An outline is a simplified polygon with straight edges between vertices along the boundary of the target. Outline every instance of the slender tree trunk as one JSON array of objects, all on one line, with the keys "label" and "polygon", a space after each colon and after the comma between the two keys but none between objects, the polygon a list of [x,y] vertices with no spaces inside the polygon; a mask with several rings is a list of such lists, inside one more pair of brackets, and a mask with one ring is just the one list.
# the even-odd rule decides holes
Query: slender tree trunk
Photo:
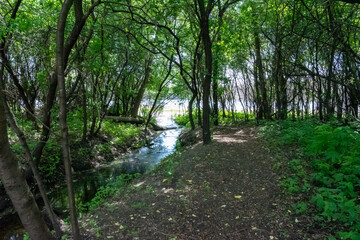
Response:
[{"label": "slender tree trunk", "polygon": [[97,116],[96,97],[96,93],[98,84],[98,80],[99,76],[96,76],[95,83],[93,80],[92,87],[92,104],[91,119],[90,136],[94,136],[95,135],[95,131]]},{"label": "slender tree trunk", "polygon": [[332,84],[333,78],[333,67],[335,51],[335,46],[333,45],[330,53],[328,69],[327,83],[326,94],[326,99],[325,101],[327,114],[326,112],[326,120],[329,120],[334,113],[334,110],[332,98],[332,91],[338,90],[331,87],[334,85]]},{"label": "slender tree trunk", "polygon": [[[254,69],[254,83],[255,87],[254,92],[255,103],[254,108],[254,112],[256,112],[256,119],[258,120],[262,120],[263,118],[263,107],[261,99],[260,86],[259,81],[259,77],[257,63],[256,59],[255,58]],[[255,108],[256,105],[256,110]]]},{"label": "slender tree trunk", "polygon": [[[163,89],[163,87],[167,84],[165,84],[169,75],[167,75],[167,76],[163,81],[160,86],[157,93],[151,108],[149,112],[149,114],[147,120],[145,124],[146,127],[146,129],[149,124],[151,120],[151,118],[155,110],[157,102]],[[170,72],[169,73],[170,75]]]},{"label": "slender tree trunk", "polygon": [[222,95],[221,100],[222,114],[223,119],[227,118],[226,117],[226,104],[225,99]]},{"label": "slender tree trunk", "polygon": [[[219,116],[218,97],[218,83],[219,77],[221,73],[219,61],[220,55],[219,51],[219,47],[220,46],[216,45],[215,50],[214,69],[214,73],[212,85],[213,95],[213,111],[214,125],[217,126],[219,125]],[[219,33],[217,40],[217,42],[220,42],[221,40],[221,36]]]},{"label": "slender tree trunk", "polygon": [[189,115],[189,120],[191,125],[191,129],[193,130],[195,129],[195,125],[193,115],[193,106],[194,100],[195,100],[197,96],[196,92],[193,92],[192,95],[191,99],[190,99],[188,107]]},{"label": "slender tree trunk", "polygon": [[[50,136],[51,118],[51,110],[54,104],[56,95],[56,91],[58,82],[56,70],[56,65],[55,70],[51,72],[48,76],[49,82],[49,86],[48,91],[46,97],[46,101],[44,106],[42,110],[42,131],[40,139],[33,153],[33,157],[35,158],[36,164],[38,166],[40,162],[41,156],[44,148]],[[64,66],[68,65],[67,64],[70,53],[78,38],[85,24],[87,19],[94,10],[96,6],[97,6],[102,2],[98,1],[93,3],[89,9],[87,14],[85,15],[80,14],[76,14],[77,20],[70,34],[67,39],[66,44],[64,47]],[[81,5],[79,1],[77,6]]]},{"label": "slender tree trunk", "polygon": [[294,85],[293,94],[293,99],[291,103],[291,112],[292,120],[294,121],[296,120],[295,109],[295,102],[296,96],[295,98],[297,90],[297,86],[295,85]]},{"label": "slender tree trunk", "polygon": [[72,186],[72,177],[71,166],[70,149],[68,135],[68,129],[66,117],[67,116],[66,103],[65,75],[64,42],[64,36],[65,28],[67,17],[74,0],[66,0],[63,4],[59,17],[58,22],[56,37],[56,61],[57,77],[59,88],[59,99],[60,101],[59,106],[60,108],[59,119],[61,130],[61,139],[62,153],[64,162],[66,178],[68,193],[70,214],[72,231],[74,240],[80,240],[80,233],[78,225],[74,194]]},{"label": "slender tree trunk", "polygon": [[51,114],[51,110],[54,104],[55,96],[56,96],[57,80],[56,74],[57,73],[53,72],[49,75],[49,80],[50,82],[48,90],[46,97],[46,101],[44,106],[42,110],[42,130],[40,140],[36,146],[35,150],[33,152],[33,158],[35,159],[36,165],[37,166],[39,166],[43,150],[50,136]]},{"label": "slender tree trunk", "polygon": [[198,122],[198,126],[202,128],[203,127],[202,120],[201,102],[201,100],[202,96],[201,96],[200,92],[197,92],[196,99],[196,106]]},{"label": "slender tree trunk", "polygon": [[[81,88],[82,94],[82,100],[83,118],[83,129],[82,142],[86,142],[87,138],[87,100],[86,91],[85,78],[82,78],[82,83]],[[79,74],[81,74],[80,72]]]},{"label": "slender tree trunk", "polygon": [[331,93],[334,92],[336,95],[337,87],[337,86],[335,82],[334,83],[333,71],[335,55],[337,40],[338,36],[334,36],[339,33],[335,27],[335,25],[333,11],[333,7],[331,1],[327,1],[329,2],[326,2],[329,20],[330,27],[331,31],[334,35],[329,57],[328,68],[327,84],[326,95],[326,103],[325,101],[327,113],[326,116],[326,120],[328,120],[333,116],[334,112],[334,103],[333,98]]},{"label": "slender tree trunk", "polygon": [[141,86],[137,94],[133,105],[131,111],[131,117],[132,117],[136,118],[138,114],[139,109],[145,90],[145,88],[150,79],[151,73],[151,68],[153,60],[153,56],[152,56],[149,54],[146,59],[145,62],[145,71],[144,78],[142,82]]}]

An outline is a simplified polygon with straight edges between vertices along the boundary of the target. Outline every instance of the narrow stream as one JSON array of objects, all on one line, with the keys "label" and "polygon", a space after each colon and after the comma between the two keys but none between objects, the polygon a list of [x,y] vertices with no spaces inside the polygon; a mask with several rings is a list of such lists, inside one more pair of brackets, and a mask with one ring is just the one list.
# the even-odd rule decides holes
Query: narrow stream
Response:
[{"label": "narrow stream", "polygon": [[[151,141],[149,146],[143,147],[117,159],[109,164],[103,165],[95,169],[75,173],[73,177],[74,181],[73,185],[75,194],[76,202],[80,202],[84,203],[90,201],[95,195],[99,187],[103,186],[108,183],[116,180],[117,177],[122,174],[126,174],[143,173],[157,165],[161,160],[175,151],[176,142],[181,130],[180,129],[164,130],[162,133]],[[11,240],[22,239],[22,236],[25,232],[17,215],[13,215],[0,225],[0,240]],[[68,209],[68,205],[66,185],[59,185],[49,194],[49,198],[55,209]],[[178,127],[173,120],[171,112],[165,112],[156,118],[159,125],[165,127]]]}]

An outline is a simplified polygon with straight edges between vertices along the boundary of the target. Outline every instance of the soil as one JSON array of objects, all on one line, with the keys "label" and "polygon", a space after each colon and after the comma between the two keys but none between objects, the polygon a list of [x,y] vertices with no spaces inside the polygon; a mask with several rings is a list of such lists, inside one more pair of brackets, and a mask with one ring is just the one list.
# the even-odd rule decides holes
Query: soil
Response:
[{"label": "soil", "polygon": [[[325,236],[310,227],[309,222],[305,217],[296,216],[292,211],[291,205],[294,201],[289,196],[284,194],[279,186],[279,173],[272,169],[275,160],[257,137],[257,128],[240,126],[242,127],[219,127],[214,130],[213,141],[210,145],[195,144],[166,159],[157,169],[137,179],[120,195],[107,200],[101,207],[90,215],[81,219],[82,231],[89,239],[239,239],[324,239]],[[169,172],[169,166],[173,166],[173,170]]]}]

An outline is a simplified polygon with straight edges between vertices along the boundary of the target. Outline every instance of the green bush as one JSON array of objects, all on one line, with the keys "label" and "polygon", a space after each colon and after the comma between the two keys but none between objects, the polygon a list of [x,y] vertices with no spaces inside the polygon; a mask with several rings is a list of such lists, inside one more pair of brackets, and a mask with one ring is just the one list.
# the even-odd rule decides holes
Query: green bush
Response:
[{"label": "green bush", "polygon": [[69,138],[70,138],[72,142],[77,142],[82,139],[81,138],[83,133],[83,113],[81,108],[80,108],[68,113],[67,116],[67,121],[69,134]]},{"label": "green bush", "polygon": [[[242,112],[228,113],[226,110],[226,116],[228,116],[224,118],[221,111],[220,111],[218,116],[219,124],[232,124],[237,123],[241,121],[245,121],[246,119],[245,114],[246,113]],[[188,114],[184,114],[182,115],[176,115],[175,117],[175,121],[178,125],[183,126],[189,128],[191,127]],[[198,125],[198,116],[197,112],[193,112],[193,117],[195,125]],[[251,120],[255,119],[255,115],[251,113],[252,114],[248,114],[248,119]],[[210,120],[212,124],[214,123],[215,119],[210,114]]]},{"label": "green bush", "polygon": [[129,182],[141,175],[138,173],[134,174],[123,174],[117,177],[115,181],[107,183],[105,186],[101,186],[98,190],[94,197],[91,201],[84,203],[80,203],[79,209],[82,213],[88,210],[91,210],[99,206],[105,200],[110,197],[116,195],[114,194],[120,193]]},{"label": "green bush", "polygon": [[98,150],[99,154],[103,156],[106,161],[112,161],[113,159],[113,155],[111,151],[111,143],[107,142],[107,143],[100,144],[98,147]]},{"label": "green bush", "polygon": [[39,171],[42,177],[44,182],[51,183],[57,181],[57,176],[60,174],[58,170],[58,167],[60,163],[60,153],[61,151],[60,146],[55,140],[51,139],[49,139],[44,150],[43,155],[41,158],[39,166]]},{"label": "green bush", "polygon": [[[307,188],[311,188],[313,193],[308,204],[312,205],[318,211],[313,216],[315,220],[327,222],[336,222],[344,226],[349,230],[348,232],[340,231],[336,234],[343,239],[359,239],[360,215],[360,207],[358,198],[360,190],[360,134],[351,127],[345,127],[334,121],[325,124],[314,120],[308,120],[306,121],[288,121],[267,123],[261,130],[261,135],[266,139],[271,140],[271,144],[276,147],[282,145],[287,148],[292,145],[299,149],[303,158],[290,161],[287,167],[289,174],[281,183],[285,191],[292,194],[301,192]],[[309,180],[311,184],[307,183],[306,176],[310,176]],[[298,212],[302,212],[302,208],[297,207]],[[308,166],[309,170],[305,171]]]},{"label": "green bush", "polygon": [[132,124],[121,124],[110,121],[104,121],[102,124],[102,130],[105,134],[110,136],[113,140],[113,143],[117,145],[130,145],[130,143],[140,137],[143,129]]}]

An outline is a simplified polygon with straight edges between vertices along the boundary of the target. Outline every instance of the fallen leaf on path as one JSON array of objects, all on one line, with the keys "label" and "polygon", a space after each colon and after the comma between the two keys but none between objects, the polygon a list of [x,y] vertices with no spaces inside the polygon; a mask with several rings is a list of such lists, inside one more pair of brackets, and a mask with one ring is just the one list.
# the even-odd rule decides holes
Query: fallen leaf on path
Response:
[{"label": "fallen leaf on path", "polygon": [[144,184],[146,182],[144,181],[142,182],[141,182],[137,184],[134,185],[134,187],[138,187]]},{"label": "fallen leaf on path", "polygon": [[239,199],[243,196],[240,195],[236,195],[238,196],[233,196],[238,199]]},{"label": "fallen leaf on path", "polygon": [[113,224],[117,226],[121,225],[117,222],[115,223]]}]

